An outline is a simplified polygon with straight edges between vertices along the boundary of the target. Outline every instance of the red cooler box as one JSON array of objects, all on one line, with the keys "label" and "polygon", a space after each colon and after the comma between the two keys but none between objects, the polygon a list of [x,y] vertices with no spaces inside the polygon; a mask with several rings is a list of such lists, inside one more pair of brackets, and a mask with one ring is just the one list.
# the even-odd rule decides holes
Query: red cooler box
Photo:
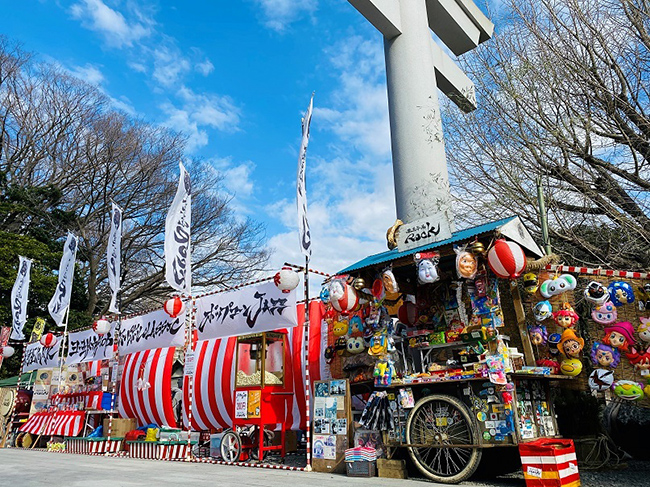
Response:
[{"label": "red cooler box", "polygon": [[544,438],[525,443],[519,445],[522,467],[527,487],[580,487],[580,480],[576,456],[573,441],[569,439],[547,439]]}]

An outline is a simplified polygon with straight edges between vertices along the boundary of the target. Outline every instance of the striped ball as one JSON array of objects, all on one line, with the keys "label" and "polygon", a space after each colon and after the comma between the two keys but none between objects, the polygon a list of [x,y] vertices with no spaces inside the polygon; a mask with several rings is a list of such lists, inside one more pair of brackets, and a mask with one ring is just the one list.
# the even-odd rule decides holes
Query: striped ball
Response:
[{"label": "striped ball", "polygon": [[359,304],[358,295],[353,287],[342,281],[338,281],[334,286],[330,286],[330,302],[335,310],[341,313],[347,313],[356,310]]},{"label": "striped ball", "polygon": [[164,310],[171,318],[175,318],[183,312],[185,308],[185,304],[180,297],[176,296],[164,302]]},{"label": "striped ball", "polygon": [[42,346],[47,348],[51,347],[55,345],[57,340],[54,334],[50,333],[46,333],[48,334],[44,334],[40,339],[40,342]]},{"label": "striped ball", "polygon": [[516,242],[509,242],[504,239],[498,239],[488,253],[488,264],[492,271],[500,278],[516,279],[521,275],[525,268],[526,264],[526,259],[523,249]]}]

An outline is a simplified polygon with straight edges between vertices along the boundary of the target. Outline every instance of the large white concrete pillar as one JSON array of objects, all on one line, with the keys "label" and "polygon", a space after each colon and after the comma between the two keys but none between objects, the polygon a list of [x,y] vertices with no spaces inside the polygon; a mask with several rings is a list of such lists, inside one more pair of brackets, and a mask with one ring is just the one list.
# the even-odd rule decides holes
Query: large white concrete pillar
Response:
[{"label": "large white concrete pillar", "polygon": [[399,4],[401,24],[409,27],[396,36],[384,39],[395,192],[397,218],[406,223],[433,215],[445,213],[453,229],[453,217],[451,211],[449,184],[442,127],[433,60],[431,40],[425,0],[400,0]]}]

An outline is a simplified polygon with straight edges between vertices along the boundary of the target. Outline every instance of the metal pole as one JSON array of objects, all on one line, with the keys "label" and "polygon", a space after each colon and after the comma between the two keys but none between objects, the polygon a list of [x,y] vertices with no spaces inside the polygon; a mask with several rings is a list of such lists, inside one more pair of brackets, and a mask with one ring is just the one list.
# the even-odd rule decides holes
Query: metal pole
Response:
[{"label": "metal pole", "polygon": [[[111,453],[111,439],[114,410],[116,399],[118,382],[117,378],[119,370],[119,335],[121,327],[122,318],[121,311],[121,304],[119,294],[118,295],[118,300],[120,312],[118,315],[118,321],[114,332],[113,343],[114,354],[112,367],[110,369],[112,376],[113,374],[111,391],[112,391],[111,403],[109,417],[109,422],[107,434],[107,451],[104,453],[107,455]],[[117,349],[115,346],[117,343]]]},{"label": "metal pole", "polygon": [[[194,375],[194,370],[189,378],[187,386],[188,388],[188,406],[187,413],[188,421],[187,430],[188,434],[187,445],[187,455],[184,461],[191,461],[192,459],[191,432],[192,434],[192,403]],[[194,354],[193,343],[193,325],[195,320],[196,300],[194,297],[190,296],[191,307],[189,317],[189,323],[187,328],[188,332],[188,338],[186,343],[185,360],[187,360],[187,353]],[[194,367],[196,363],[196,357],[192,357]]]},{"label": "metal pole", "polygon": [[543,192],[542,184],[542,180],[541,176],[537,176],[536,180],[537,190],[537,194],[538,204],[540,216],[540,222],[542,233],[542,237],[544,248],[546,255],[550,255],[552,251],[551,248],[549,236],[547,214],[545,206],[545,200]]},{"label": "metal pole", "polygon": [[304,342],[305,364],[305,382],[306,426],[306,470],[311,472],[311,440],[310,435],[311,431],[310,424],[310,391],[311,383],[309,369],[309,336],[310,332],[309,311],[309,259],[306,255],[305,259],[304,280],[305,312],[304,319]]}]

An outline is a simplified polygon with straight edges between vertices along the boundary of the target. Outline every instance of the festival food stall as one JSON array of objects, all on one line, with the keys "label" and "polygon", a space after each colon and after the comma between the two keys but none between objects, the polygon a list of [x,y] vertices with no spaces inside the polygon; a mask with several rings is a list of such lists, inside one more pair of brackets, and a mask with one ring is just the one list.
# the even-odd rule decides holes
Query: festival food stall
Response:
[{"label": "festival food stall", "polygon": [[[321,293],[330,333],[326,355],[333,377],[350,379],[352,393],[364,402],[352,419],[357,424],[352,446],[366,446],[368,436],[389,460],[396,449],[405,448],[422,475],[439,482],[458,483],[475,472],[485,448],[513,447],[539,438],[560,438],[549,388],[552,383],[567,382],[580,373],[582,342],[574,330],[576,321],[571,313],[575,280],[552,277],[524,290],[523,276],[526,270],[546,263],[542,253],[518,218],[513,217],[452,234],[453,238],[403,251],[395,249],[371,256],[350,266],[326,282]],[[531,338],[542,323],[559,336],[556,349],[534,349]],[[314,422],[328,422],[316,411]],[[522,292],[530,297],[524,302]]]}]

